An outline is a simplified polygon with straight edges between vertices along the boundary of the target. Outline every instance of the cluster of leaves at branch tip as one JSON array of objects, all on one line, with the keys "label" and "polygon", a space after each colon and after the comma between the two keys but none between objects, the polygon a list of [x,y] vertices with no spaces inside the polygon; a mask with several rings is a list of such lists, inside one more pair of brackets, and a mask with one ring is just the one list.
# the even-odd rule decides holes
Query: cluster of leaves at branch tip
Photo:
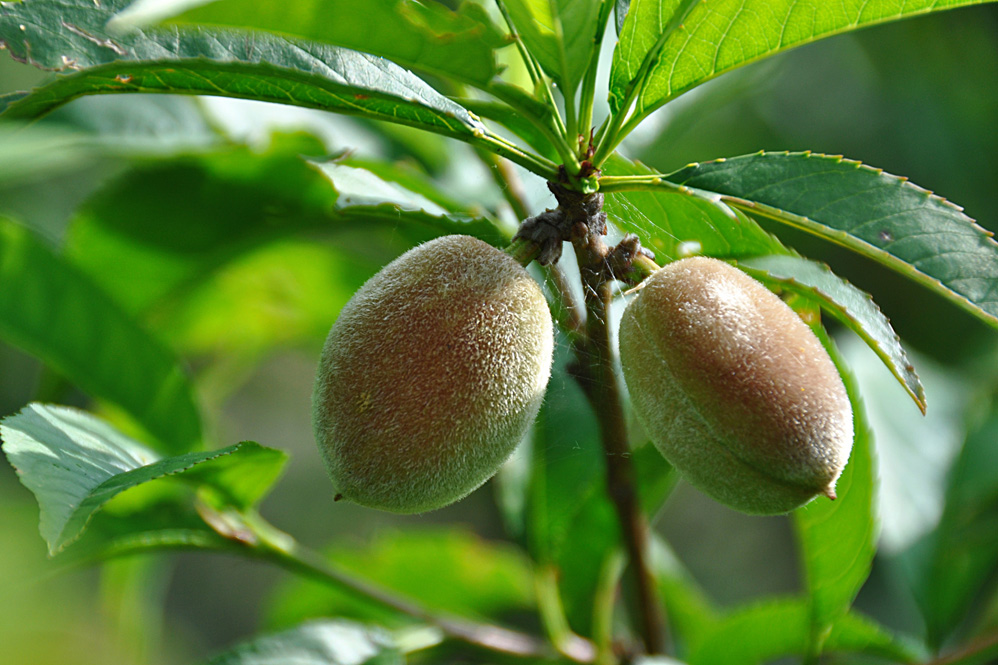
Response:
[{"label": "cluster of leaves at branch tip", "polygon": [[552,317],[540,287],[520,264],[503,252],[473,237],[455,235],[434,239],[403,254],[365,283],[342,310],[325,343],[316,379],[313,401],[313,425],[316,439],[338,497],[369,507],[400,513],[415,513],[437,509],[463,498],[495,474],[512,453],[535,419],[550,375],[553,349]]},{"label": "cluster of leaves at branch tip", "polygon": [[834,486],[849,456],[853,439],[853,420],[850,402],[838,371],[818,338],[787,304],[761,284],[724,261],[702,257],[678,260],[655,273],[625,311],[620,325],[619,342],[624,375],[636,412],[660,451],[693,484],[717,500],[739,510],[755,514],[780,514],[801,506],[820,494],[835,499]]}]

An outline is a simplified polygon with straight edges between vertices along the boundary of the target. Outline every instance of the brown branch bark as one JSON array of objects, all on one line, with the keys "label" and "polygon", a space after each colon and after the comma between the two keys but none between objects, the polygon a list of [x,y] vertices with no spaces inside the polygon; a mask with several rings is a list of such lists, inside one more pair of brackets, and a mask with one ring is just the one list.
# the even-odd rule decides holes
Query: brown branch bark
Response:
[{"label": "brown branch bark", "polygon": [[615,508],[630,561],[637,597],[637,615],[645,648],[648,654],[665,654],[668,637],[663,604],[659,597],[648,559],[649,548],[648,523],[640,507],[635,470],[631,458],[620,383],[615,368],[609,320],[609,311],[612,295],[614,253],[605,245],[599,224],[578,223],[572,239],[582,275],[586,309],[585,334],[575,345],[577,363],[574,374],[597,415],[606,462],[608,494]]}]

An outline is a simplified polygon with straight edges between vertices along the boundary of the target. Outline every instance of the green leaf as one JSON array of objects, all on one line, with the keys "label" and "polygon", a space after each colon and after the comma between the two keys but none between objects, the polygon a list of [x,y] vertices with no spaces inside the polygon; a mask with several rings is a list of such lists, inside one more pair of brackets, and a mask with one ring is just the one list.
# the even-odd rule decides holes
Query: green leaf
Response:
[{"label": "green leaf", "polygon": [[878,555],[892,556],[907,549],[937,526],[943,513],[948,474],[967,436],[968,407],[978,401],[973,383],[953,367],[941,365],[929,357],[912,354],[932,403],[925,415],[921,415],[867,346],[854,336],[845,336],[839,339],[839,347],[846,364],[854,371],[870,428],[875,434],[878,475],[878,513],[881,526]]},{"label": "green leaf", "polygon": [[[418,193],[406,188],[407,183],[384,181],[365,169],[311,163],[301,156],[321,154],[323,148],[313,138],[300,135],[275,135],[266,152],[234,146],[208,154],[186,155],[136,168],[97,193],[79,209],[69,229],[66,252],[130,311],[143,311],[161,300],[201,285],[207,276],[257,248],[282,237],[319,231],[331,233],[353,258],[345,266],[355,266],[367,258],[369,265],[360,276],[394,257],[394,253],[378,254],[376,243],[359,244],[345,235],[359,233],[393,236],[397,254],[415,242],[448,233],[465,233],[502,246],[506,239],[490,221],[449,212],[439,205],[446,197],[430,191],[424,181]],[[374,191],[390,197],[389,201],[371,206]]]},{"label": "green leaf", "polygon": [[188,379],[170,352],[123,311],[81,271],[54,254],[23,227],[0,219],[0,335],[4,340],[35,355],[92,396],[108,401],[124,409],[168,451],[188,450],[201,444],[200,418]]},{"label": "green leaf", "polygon": [[457,13],[437,3],[418,3],[399,0],[302,0],[291,6],[280,0],[223,0],[207,4],[202,0],[200,5],[184,13],[179,20],[196,23],[260,29],[333,44],[385,57],[403,66],[485,87],[497,73],[494,51],[505,44],[505,38],[491,22],[481,7],[466,2]]},{"label": "green leaf", "polygon": [[871,0],[864,2],[830,3],[820,0],[632,0],[614,56],[610,87],[610,104],[614,113],[620,112],[628,87],[640,73],[646,58],[654,58],[636,100],[635,114],[644,117],[669,100],[707,80],[739,66],[821,38],[867,26],[944,9],[979,3],[983,0],[917,0],[911,3],[892,0]]},{"label": "green leaf", "polygon": [[0,425],[4,452],[26,486],[35,495],[40,507],[40,530],[53,556],[80,536],[94,514],[109,500],[128,489],[157,478],[179,474],[194,482],[211,484],[238,508],[245,508],[256,502],[276,479],[285,458],[284,453],[247,442],[216,451],[196,452],[163,459],[150,448],[122,434],[108,424],[84,412],[69,408],[33,403],[17,414],[4,419]]},{"label": "green leaf", "polygon": [[[756,222],[727,208],[723,203],[719,205],[691,192],[657,189],[605,194],[605,209],[611,221],[623,231],[636,233],[646,248],[655,252],[660,264],[692,254],[729,258],[785,253],[786,251],[776,238],[762,230]],[[652,170],[614,154],[604,167],[605,175],[623,176],[652,174]]]},{"label": "green leaf", "polygon": [[739,266],[757,278],[814,300],[863,339],[891,371],[915,402],[925,414],[925,391],[898,337],[888,320],[870,296],[836,275],[825,265],[794,256],[773,255],[760,257],[751,257],[739,262]]},{"label": "green leaf", "polygon": [[748,212],[805,230],[869,257],[930,288],[994,326],[998,326],[998,245],[989,233],[963,213],[962,209],[904,179],[841,157],[803,153],[760,153],[688,166],[666,177],[671,182],[721,194],[726,202]]},{"label": "green leaf", "polygon": [[382,629],[340,620],[325,620],[309,622],[279,633],[259,636],[211,659],[207,665],[286,665],[291,662],[297,665],[362,665],[376,662],[380,665],[402,665],[406,660],[394,645],[390,635]]},{"label": "green leaf", "polygon": [[871,434],[861,400],[851,374],[841,361],[837,352],[822,331],[818,331],[841,374],[852,404],[854,423],[854,439],[850,458],[834,489],[838,497],[834,502],[821,497],[795,511],[794,518],[811,610],[811,628],[815,648],[819,648],[826,629],[847,611],[870,572],[876,549],[876,513],[875,508],[876,474],[871,443]]},{"label": "green leaf", "polygon": [[998,567],[998,455],[994,444],[998,435],[998,414],[992,413],[987,421],[969,436],[950,472],[944,513],[937,529],[915,547],[913,553],[905,557],[910,570],[915,596],[926,622],[930,644],[942,645],[965,617],[982,590],[982,580],[988,579]]},{"label": "green leaf", "polygon": [[[806,600],[791,598],[777,598],[736,610],[719,621],[714,628],[704,633],[698,644],[688,658],[689,665],[753,665],[788,656],[806,655],[809,643],[809,608]],[[826,652],[861,653],[904,663],[915,662],[918,656],[911,647],[887,633],[885,629],[859,614],[848,614],[838,619],[830,630],[826,643]]]},{"label": "green leaf", "polygon": [[480,121],[406,70],[386,60],[345,49],[271,35],[229,30],[199,30],[182,27],[153,30],[110,31],[106,25],[116,11],[128,5],[127,0],[107,0],[97,3],[87,0],[29,0],[0,6],[0,40],[16,59],[62,73],[52,82],[7,105],[4,118],[36,118],[81,95],[138,92],[197,94],[254,99],[314,108],[411,125],[448,136],[471,139],[485,131]]},{"label": "green leaf", "polygon": [[597,20],[602,0],[505,0],[505,4],[524,43],[548,74],[559,83],[565,96],[573,96],[589,64],[593,50],[593,42],[597,32]]},{"label": "green leaf", "polygon": [[[370,543],[363,545],[337,545],[328,550],[328,557],[340,567],[358,574],[380,586],[419,600],[421,604],[436,611],[462,616],[492,617],[508,612],[529,610],[534,608],[533,580],[530,562],[521,551],[505,543],[485,541],[467,530],[438,528],[379,532]],[[412,622],[378,605],[358,600],[356,596],[344,594],[318,582],[301,579],[293,579],[279,586],[271,604],[268,622],[273,627],[284,627],[306,619],[330,615],[377,621],[390,625]]]}]

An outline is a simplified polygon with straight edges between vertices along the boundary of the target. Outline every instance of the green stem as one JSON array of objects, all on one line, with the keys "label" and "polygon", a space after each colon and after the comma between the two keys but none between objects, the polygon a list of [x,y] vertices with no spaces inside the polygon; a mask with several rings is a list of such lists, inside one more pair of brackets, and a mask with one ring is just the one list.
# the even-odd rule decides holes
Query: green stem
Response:
[{"label": "green stem", "polygon": [[530,240],[523,238],[515,238],[511,244],[503,250],[520,264],[525,267],[531,263],[537,256],[540,252],[540,248],[538,244]]},{"label": "green stem", "polygon": [[557,165],[543,157],[523,150],[509,141],[487,130],[486,130],[469,143],[491,151],[503,157],[548,180],[557,180],[559,173]]},{"label": "green stem", "polygon": [[[497,81],[489,85],[485,90],[495,98],[507,104],[535,126],[550,142],[565,164],[577,164],[577,159],[574,152],[566,138],[563,128],[559,130],[556,114],[550,113],[549,106],[538,101],[524,92],[518,87]],[[544,119],[539,118],[533,106],[545,110]]]},{"label": "green stem", "polygon": [[593,662],[597,656],[592,644],[572,631],[565,615],[557,583],[557,569],[552,565],[544,565],[535,574],[535,587],[541,619],[550,641],[561,654],[573,660],[584,654],[587,662]]},{"label": "green stem", "polygon": [[614,665],[616,658],[613,651],[613,616],[620,579],[626,567],[627,557],[624,551],[617,549],[603,561],[593,600],[593,637],[597,648],[596,665]]},{"label": "green stem", "polygon": [[666,189],[679,190],[681,186],[666,180],[664,174],[646,174],[641,175],[605,176],[600,178],[600,191],[604,193],[649,189],[661,187]]}]

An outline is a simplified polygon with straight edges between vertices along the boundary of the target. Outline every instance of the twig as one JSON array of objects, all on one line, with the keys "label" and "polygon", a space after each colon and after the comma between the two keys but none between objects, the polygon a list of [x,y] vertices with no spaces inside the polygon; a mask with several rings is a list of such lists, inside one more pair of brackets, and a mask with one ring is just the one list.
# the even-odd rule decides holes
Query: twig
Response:
[{"label": "twig", "polygon": [[[356,578],[348,573],[337,569],[318,554],[304,548],[296,543],[277,546],[261,540],[253,548],[253,553],[258,557],[272,562],[294,573],[310,577],[335,588],[423,621],[439,629],[450,637],[478,647],[509,655],[534,659],[548,659],[556,655],[553,649],[545,642],[531,635],[494,625],[436,614],[417,604]],[[595,657],[595,649],[589,641],[579,638],[561,647],[561,655],[577,663],[592,663]]]},{"label": "twig", "polygon": [[582,276],[587,314],[585,327],[586,333],[575,345],[577,361],[574,374],[596,413],[606,460],[608,493],[617,513],[637,590],[638,612],[645,649],[650,654],[665,654],[667,637],[663,605],[660,601],[648,559],[649,546],[647,521],[641,509],[636,487],[636,474],[632,463],[628,441],[626,420],[622,404],[622,393],[614,365],[608,313],[613,294],[611,286],[614,277],[610,269],[613,257],[603,240],[605,227],[599,198],[575,206],[575,216],[588,215],[588,220],[576,222],[572,240]]}]

